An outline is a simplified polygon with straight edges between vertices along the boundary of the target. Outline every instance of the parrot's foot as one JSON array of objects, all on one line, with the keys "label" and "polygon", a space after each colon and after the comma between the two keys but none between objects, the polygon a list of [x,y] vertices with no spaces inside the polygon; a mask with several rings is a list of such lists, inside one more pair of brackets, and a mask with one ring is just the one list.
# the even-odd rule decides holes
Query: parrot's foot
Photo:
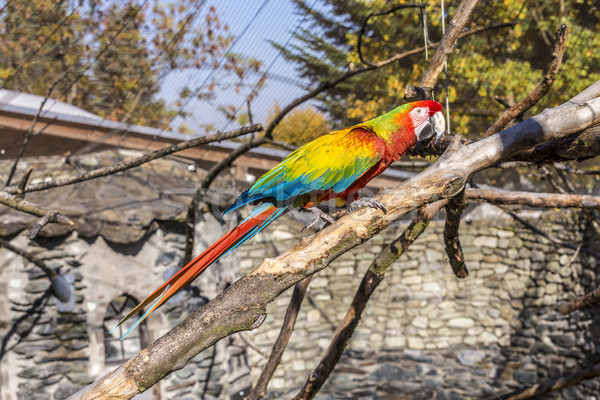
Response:
[{"label": "parrot's foot", "polygon": [[349,206],[349,212],[353,212],[361,208],[367,207],[376,208],[382,210],[387,215],[387,210],[385,206],[374,198],[362,198],[353,202]]},{"label": "parrot's foot", "polygon": [[303,231],[307,229],[311,228],[317,224],[320,220],[322,220],[327,223],[332,224],[336,221],[334,219],[326,213],[318,208],[319,207],[310,207],[308,208],[304,208],[304,209],[313,213],[314,215],[314,220],[313,220],[306,225],[302,230]]}]

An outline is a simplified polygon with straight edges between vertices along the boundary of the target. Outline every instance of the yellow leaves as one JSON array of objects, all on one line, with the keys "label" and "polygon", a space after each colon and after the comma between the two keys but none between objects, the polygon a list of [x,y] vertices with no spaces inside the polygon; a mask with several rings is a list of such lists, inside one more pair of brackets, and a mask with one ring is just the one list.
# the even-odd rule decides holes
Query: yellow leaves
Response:
[{"label": "yellow leaves", "polygon": [[[298,108],[290,112],[280,123],[275,129],[274,134],[275,138],[297,146],[301,145],[329,132],[330,128],[326,116],[313,106],[306,106],[308,107]],[[274,110],[270,115],[269,120],[279,113],[279,106],[276,102],[274,106]]]},{"label": "yellow leaves", "polygon": [[16,70],[13,68],[0,68],[0,79],[4,80],[5,79],[15,74]]}]

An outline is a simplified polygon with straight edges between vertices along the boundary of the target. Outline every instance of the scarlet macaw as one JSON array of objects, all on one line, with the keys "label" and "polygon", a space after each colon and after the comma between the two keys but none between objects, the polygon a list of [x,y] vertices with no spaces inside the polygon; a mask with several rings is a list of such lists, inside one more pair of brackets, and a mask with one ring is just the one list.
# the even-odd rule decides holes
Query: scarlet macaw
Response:
[{"label": "scarlet macaw", "polygon": [[380,203],[371,199],[358,199],[357,192],[418,142],[428,141],[435,136],[437,141],[444,132],[444,121],[441,103],[429,100],[402,105],[383,115],[363,123],[322,136],[306,144],[290,154],[276,166],[258,179],[251,188],[243,193],[223,214],[226,214],[247,204],[261,203],[250,215],[154,291],[118,323],[117,327],[156,299],[154,303],[123,336],[123,338],[153,311],[164,303],[178,291],[190,283],[209,266],[223,256],[236,249],[264,229],[277,218],[296,207],[309,208],[320,202],[336,198],[356,200],[350,206],[357,205],[384,208]]}]

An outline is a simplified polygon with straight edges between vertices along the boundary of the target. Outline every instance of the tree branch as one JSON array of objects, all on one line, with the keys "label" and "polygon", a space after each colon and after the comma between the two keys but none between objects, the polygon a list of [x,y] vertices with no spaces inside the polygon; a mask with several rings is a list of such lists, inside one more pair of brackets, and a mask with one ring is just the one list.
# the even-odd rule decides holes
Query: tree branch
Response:
[{"label": "tree branch", "polygon": [[271,351],[268,361],[263,369],[259,378],[251,393],[244,400],[258,400],[264,397],[266,393],[267,386],[281,360],[284,351],[294,329],[297,316],[304,298],[309,284],[313,276],[310,276],[295,285],[291,300],[290,300],[279,335]]},{"label": "tree branch", "polygon": [[508,191],[497,189],[466,189],[466,198],[469,200],[479,200],[494,204],[504,204],[525,205],[533,207],[550,208],[569,208],[600,209],[600,196],[569,194],[545,193],[540,193],[516,191]]},{"label": "tree branch", "polygon": [[51,286],[56,297],[63,302],[68,302],[70,298],[70,291],[69,286],[62,276],[58,274],[47,266],[43,261],[35,257],[30,253],[13,245],[9,242],[1,238],[0,239],[0,246],[21,256],[42,270],[51,282]]},{"label": "tree branch", "polygon": [[535,116],[506,130],[464,147],[457,140],[433,166],[395,188],[384,191],[375,197],[388,209],[385,215],[380,209],[364,208],[345,216],[319,232],[302,240],[290,249],[277,257],[265,260],[252,272],[238,280],[209,303],[189,316],[176,327],[115,370],[71,397],[71,399],[89,399],[101,397],[105,399],[127,399],[148,389],[172,371],[182,368],[188,360],[220,339],[239,331],[253,329],[254,322],[264,317],[267,304],[288,288],[325,267],[339,256],[377,234],[411,210],[440,199],[453,197],[462,189],[470,175],[515,155],[525,148],[581,131],[600,121],[600,97],[583,104],[566,103]]},{"label": "tree branch", "polygon": [[[39,191],[64,186],[105,176],[126,170],[182,150],[196,146],[224,140],[230,139],[250,133],[262,130],[262,124],[257,124],[252,126],[244,127],[239,129],[207,136],[200,137],[183,142],[178,143],[168,147],[157,150],[139,157],[124,161],[118,163],[109,167],[101,168],[74,176],[58,179],[48,182],[44,182],[33,185],[29,185],[21,192],[30,192]],[[4,191],[13,194],[18,192],[18,188],[10,187]]]},{"label": "tree branch", "polygon": [[10,207],[16,210],[20,211],[43,218],[45,218],[50,222],[58,223],[64,225],[72,225],[74,224],[72,220],[56,211],[50,210],[14,196],[0,190],[0,204]]},{"label": "tree branch", "polygon": [[446,252],[449,258],[449,262],[456,277],[461,278],[466,278],[468,275],[468,270],[465,265],[464,256],[461,245],[460,246],[459,233],[460,219],[467,206],[467,202],[465,200],[465,192],[463,189],[457,196],[450,199],[446,207],[446,221],[443,234]]},{"label": "tree branch", "polygon": [[398,259],[421,234],[426,228],[437,212],[445,205],[447,201],[443,200],[425,206],[421,208],[409,226],[403,231],[401,235],[381,250],[366,272],[347,312],[344,319],[340,324],[325,354],[314,371],[309,377],[300,391],[294,398],[295,400],[312,399],[320,389],[332,372],[342,355],[359,322],[363,312],[372,294],[384,278],[385,274],[393,262]]},{"label": "tree branch", "polygon": [[576,385],[584,380],[594,378],[600,376],[600,364],[582,370],[568,376],[546,381],[525,389],[519,390],[500,397],[501,400],[521,400],[526,399],[553,391],[559,390]]},{"label": "tree branch", "polygon": [[[595,157],[600,154],[600,125],[596,125],[589,127],[582,131],[541,144],[519,153],[503,161],[519,161],[542,164],[563,161],[580,161]],[[408,151],[407,155],[414,156],[441,155],[454,139],[453,136],[444,136],[436,143],[430,142],[425,146],[416,147]],[[461,143],[467,145],[476,142],[461,138]],[[600,82],[598,86],[600,89]]]},{"label": "tree branch", "polygon": [[600,302],[600,288],[585,295],[576,298],[568,303],[563,304],[559,308],[559,312],[564,315],[567,315],[577,310]]},{"label": "tree branch", "polygon": [[503,112],[497,120],[486,131],[485,136],[491,135],[500,131],[511,121],[521,116],[538,102],[548,91],[553,84],[555,80],[561,65],[568,33],[568,27],[564,23],[559,25],[552,55],[553,57],[545,74],[543,79],[534,90],[529,93],[526,97]]},{"label": "tree branch", "polygon": [[455,14],[449,24],[448,29],[439,44],[439,46],[431,60],[430,66],[423,76],[419,84],[420,87],[432,87],[436,84],[437,79],[443,68],[444,63],[447,59],[448,55],[453,51],[456,42],[460,37],[464,37],[463,29],[467,22],[478,0],[462,0],[457,9]]}]

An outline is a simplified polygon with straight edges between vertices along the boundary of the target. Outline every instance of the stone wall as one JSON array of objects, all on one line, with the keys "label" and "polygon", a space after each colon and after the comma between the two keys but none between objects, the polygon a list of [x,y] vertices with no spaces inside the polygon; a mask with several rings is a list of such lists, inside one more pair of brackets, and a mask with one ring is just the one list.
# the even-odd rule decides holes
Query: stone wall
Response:
[{"label": "stone wall", "polygon": [[[556,312],[556,305],[600,286],[598,261],[592,256],[556,245],[500,214],[495,219],[475,220],[461,226],[461,238],[470,274],[466,280],[455,279],[444,257],[441,222],[435,222],[390,271],[374,295],[336,371],[321,392],[318,398],[481,399],[551,378],[562,376],[598,361],[600,357],[600,313],[596,307],[564,317]],[[48,265],[72,277],[75,296],[71,305],[57,302],[49,290],[49,282],[40,271],[6,250],[1,250],[0,293],[2,347],[0,363],[2,399],[62,399],[116,366],[106,360],[107,345],[104,320],[110,303],[125,293],[138,301],[177,269],[185,252],[186,234],[182,223],[155,224],[138,243],[116,244],[99,237],[83,239],[75,233],[30,244],[22,233],[11,240],[46,260]],[[313,278],[288,349],[269,387],[269,398],[289,398],[302,385],[317,363],[348,306],[366,268],[376,253],[405,227],[403,223],[344,255]],[[157,399],[241,398],[258,376],[275,339],[291,294],[291,289],[268,307],[268,318],[258,330],[234,335],[194,358],[184,369],[176,372],[140,398]],[[140,331],[142,345],[159,337],[239,276],[238,264],[244,274],[256,267],[264,257],[273,256],[295,244],[302,225],[286,216],[222,263],[209,271],[152,316]],[[534,218],[537,226],[551,235],[577,245],[582,241],[584,224],[576,213],[547,213]],[[195,254],[224,229],[211,214],[197,214]],[[568,399],[599,399],[600,379],[595,379],[547,397]],[[585,247],[593,247],[595,242],[586,237]]]}]

